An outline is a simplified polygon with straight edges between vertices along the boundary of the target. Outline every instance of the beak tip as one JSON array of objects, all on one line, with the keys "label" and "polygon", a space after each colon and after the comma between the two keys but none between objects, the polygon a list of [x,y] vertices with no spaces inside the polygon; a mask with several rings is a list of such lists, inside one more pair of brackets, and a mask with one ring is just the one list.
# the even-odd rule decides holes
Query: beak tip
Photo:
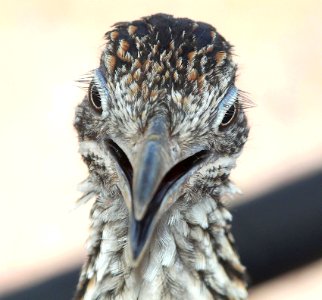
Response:
[{"label": "beak tip", "polygon": [[130,230],[130,241],[131,249],[132,259],[134,263],[137,262],[142,252],[144,245],[146,241],[142,238],[141,233],[142,233],[142,229],[140,225],[140,221],[136,221],[138,220],[133,215],[132,218]]},{"label": "beak tip", "polygon": [[132,248],[132,259],[134,264],[136,264],[137,260],[138,262],[138,258],[140,254],[140,253],[138,249],[139,248]]}]

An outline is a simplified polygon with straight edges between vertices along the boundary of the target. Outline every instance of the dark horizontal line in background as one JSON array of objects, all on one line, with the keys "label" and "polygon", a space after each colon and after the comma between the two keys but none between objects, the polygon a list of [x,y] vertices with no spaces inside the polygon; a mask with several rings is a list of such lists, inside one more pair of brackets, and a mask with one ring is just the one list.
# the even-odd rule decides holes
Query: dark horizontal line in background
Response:
[{"label": "dark horizontal line in background", "polygon": [[[243,264],[247,266],[251,285],[255,285],[290,270],[301,266],[322,257],[322,170],[303,179],[299,180],[238,206],[231,209],[234,217],[233,226],[233,233],[235,237],[237,248],[240,254]],[[0,297],[3,300],[70,300],[77,283],[80,267],[67,273],[61,274],[36,285],[5,296]]]},{"label": "dark horizontal line in background", "polygon": [[254,285],[301,266],[322,257],[322,169],[307,177],[279,188],[242,205],[236,207],[231,210],[234,216],[232,230],[236,240],[237,247],[243,263],[247,267],[250,278],[250,284]]}]

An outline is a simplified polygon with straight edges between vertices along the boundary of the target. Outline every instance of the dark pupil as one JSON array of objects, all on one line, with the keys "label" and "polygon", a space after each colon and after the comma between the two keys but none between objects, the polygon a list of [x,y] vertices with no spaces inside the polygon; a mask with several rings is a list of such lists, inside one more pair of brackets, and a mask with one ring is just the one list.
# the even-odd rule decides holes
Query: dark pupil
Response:
[{"label": "dark pupil", "polygon": [[101,100],[100,95],[97,88],[95,84],[91,83],[90,88],[90,93],[89,97],[92,104],[96,110],[101,110]]},{"label": "dark pupil", "polygon": [[235,104],[231,105],[230,107],[225,114],[224,118],[223,119],[221,125],[226,126],[224,125],[228,125],[230,121],[231,121],[234,116],[235,112]]}]

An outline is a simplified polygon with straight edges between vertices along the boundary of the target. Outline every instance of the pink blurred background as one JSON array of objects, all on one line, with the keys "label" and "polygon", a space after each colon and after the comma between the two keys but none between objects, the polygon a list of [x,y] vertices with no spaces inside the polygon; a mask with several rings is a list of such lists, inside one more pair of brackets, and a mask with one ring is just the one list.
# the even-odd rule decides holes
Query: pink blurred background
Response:
[{"label": "pink blurred background", "polygon": [[[269,190],[273,187],[303,176],[316,169],[322,169],[322,103],[321,99],[322,85],[322,8],[321,1],[267,1],[200,0],[193,2],[178,0],[154,1],[102,1],[94,0],[18,1],[0,0],[0,74],[1,100],[0,121],[1,145],[0,234],[1,238],[0,259],[0,294],[33,283],[81,263],[85,256],[84,245],[88,231],[89,205],[73,210],[73,205],[79,196],[76,185],[86,177],[86,170],[77,152],[77,138],[72,126],[75,105],[81,101],[84,91],[80,90],[75,82],[83,74],[97,66],[100,50],[104,43],[103,36],[113,23],[134,19],[157,12],[169,13],[179,17],[187,17],[213,24],[235,47],[236,60],[239,64],[238,87],[247,92],[257,106],[248,111],[251,128],[250,139],[232,177],[245,194],[234,201],[241,201]],[[257,287],[251,293],[250,300],[291,299],[322,299],[322,260]]]}]

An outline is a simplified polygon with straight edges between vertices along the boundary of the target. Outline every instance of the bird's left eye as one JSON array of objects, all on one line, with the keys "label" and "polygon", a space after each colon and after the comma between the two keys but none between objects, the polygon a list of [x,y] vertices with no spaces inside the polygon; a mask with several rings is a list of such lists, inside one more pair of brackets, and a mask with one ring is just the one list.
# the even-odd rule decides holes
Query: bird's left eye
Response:
[{"label": "bird's left eye", "polygon": [[102,106],[101,97],[97,87],[93,81],[90,84],[88,91],[88,98],[91,105],[94,109],[96,111],[100,113],[102,112]]},{"label": "bird's left eye", "polygon": [[226,112],[221,122],[220,127],[223,128],[227,127],[229,125],[233,122],[236,117],[238,109],[238,105],[236,102],[232,104]]}]

